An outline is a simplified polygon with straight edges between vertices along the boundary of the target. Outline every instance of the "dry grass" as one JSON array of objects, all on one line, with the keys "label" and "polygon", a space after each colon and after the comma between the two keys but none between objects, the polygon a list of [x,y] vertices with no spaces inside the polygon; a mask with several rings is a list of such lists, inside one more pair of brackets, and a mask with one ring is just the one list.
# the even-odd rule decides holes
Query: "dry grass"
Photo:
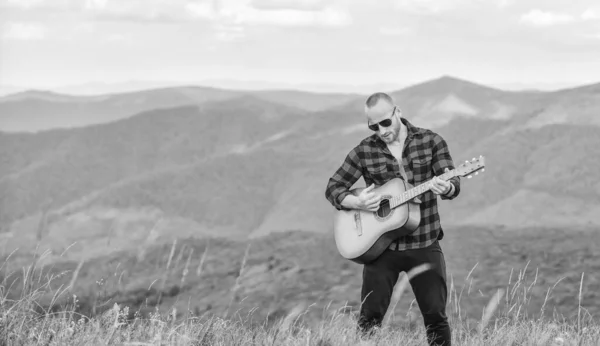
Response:
[{"label": "dry grass", "polygon": [[[371,339],[363,339],[356,333],[353,317],[335,312],[318,326],[311,328],[304,325],[302,319],[304,307],[300,305],[285,318],[269,327],[249,325],[248,320],[223,319],[218,317],[173,319],[173,313],[163,316],[156,314],[147,319],[136,318],[127,322],[128,309],[116,306],[102,315],[92,319],[81,318],[65,313],[56,315],[38,316],[27,311],[26,306],[32,302],[25,300],[12,309],[2,309],[0,340],[7,345],[152,345],[362,345],[396,344],[405,345],[425,345],[423,329],[409,330],[384,328]],[[600,327],[588,326],[578,331],[576,323],[572,325],[553,322],[531,321],[508,321],[490,326],[477,332],[465,331],[465,325],[453,320],[453,337],[455,345],[599,345]]]},{"label": "dry grass", "polygon": [[[52,303],[64,298],[71,301],[71,307],[77,306],[77,297],[70,292],[78,276],[80,266],[71,273],[70,284],[66,287],[53,287],[54,275],[42,280],[41,269],[36,266],[45,254],[35,257],[32,265],[23,269],[21,294],[19,299],[7,299],[11,284],[5,277],[0,286],[0,345],[225,345],[378,345],[382,344],[425,345],[425,334],[421,324],[412,325],[393,323],[393,316],[387,316],[383,328],[371,338],[363,338],[356,331],[356,313],[328,308],[323,311],[324,318],[317,322],[305,318],[310,307],[300,303],[280,319],[256,324],[251,313],[245,316],[228,312],[225,318],[214,315],[194,316],[190,313],[182,314],[174,309],[162,316],[158,311],[145,318],[136,313],[132,319],[128,307],[121,307],[116,304],[111,309],[91,318],[80,315],[67,305],[62,311],[41,310],[38,299],[49,292],[53,295]],[[600,328],[580,305],[577,320],[567,321],[547,317],[544,312],[545,303],[537,317],[523,316],[530,298],[531,290],[537,280],[537,276],[530,285],[525,285],[525,269],[513,281],[512,274],[506,289],[499,289],[482,309],[481,317],[477,325],[470,325],[467,319],[462,317],[460,306],[464,288],[458,293],[452,284],[450,288],[450,300],[448,306],[453,334],[453,345],[600,345]],[[409,278],[427,269],[417,268],[400,279],[394,294],[393,302],[400,300]],[[165,272],[169,270],[175,247],[173,243]],[[239,273],[243,273],[248,251],[246,251]],[[584,276],[581,275],[579,298],[580,303]],[[546,292],[546,301],[551,294],[552,287]],[[0,272],[8,267],[3,263]]]}]

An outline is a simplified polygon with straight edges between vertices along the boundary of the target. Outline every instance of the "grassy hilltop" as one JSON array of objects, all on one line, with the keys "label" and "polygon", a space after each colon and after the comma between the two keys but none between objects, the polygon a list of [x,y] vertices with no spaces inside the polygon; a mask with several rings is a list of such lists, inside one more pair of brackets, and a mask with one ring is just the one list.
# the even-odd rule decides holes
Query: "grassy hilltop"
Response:
[{"label": "grassy hilltop", "polygon": [[[261,344],[273,337],[280,324],[290,324],[275,344],[322,344],[344,344],[346,338],[354,338],[353,322],[359,305],[360,267],[336,254],[331,237],[298,231],[258,238],[249,243],[216,238],[202,240],[183,239],[128,253],[117,253],[87,262],[56,262],[49,266],[18,267],[17,263],[25,264],[29,257],[17,252],[5,260],[2,270],[4,287],[2,309],[5,334],[22,335],[22,330],[37,330],[36,338],[49,338],[52,330],[74,344],[83,340],[104,340],[110,336],[116,344],[125,340],[155,344],[157,337],[192,345],[202,338],[214,338],[213,344],[245,344],[244,338],[257,338]],[[448,307],[457,340],[465,344],[479,344],[481,336],[490,344],[513,344],[519,340],[541,345],[563,332],[570,341],[598,336],[598,295],[600,283],[595,275],[600,269],[598,253],[599,238],[589,231],[570,232],[568,237],[561,230],[543,229],[514,230],[510,233],[489,229],[450,228],[442,245],[446,252],[451,293]],[[380,335],[387,339],[407,338],[413,342],[420,340],[421,320],[410,287],[406,287],[389,319],[389,331]],[[485,308],[491,302],[497,304],[483,335],[478,334]],[[115,304],[119,306],[119,322],[125,323],[116,329],[114,319]],[[231,340],[220,334],[220,330],[234,333]],[[76,336],[67,335],[63,328],[76,332]],[[35,258],[42,264],[44,254]],[[87,323],[71,325],[81,319]]]}]

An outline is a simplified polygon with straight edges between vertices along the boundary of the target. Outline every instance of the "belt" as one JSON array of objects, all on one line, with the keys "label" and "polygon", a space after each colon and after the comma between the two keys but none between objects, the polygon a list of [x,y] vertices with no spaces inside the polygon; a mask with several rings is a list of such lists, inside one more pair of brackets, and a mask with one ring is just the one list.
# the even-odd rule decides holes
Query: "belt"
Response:
[{"label": "belt", "polygon": [[[398,251],[398,240],[394,240],[388,247],[389,249],[394,251]],[[439,238],[438,238],[430,245],[427,247],[438,246],[440,245],[436,245],[439,240]]]}]

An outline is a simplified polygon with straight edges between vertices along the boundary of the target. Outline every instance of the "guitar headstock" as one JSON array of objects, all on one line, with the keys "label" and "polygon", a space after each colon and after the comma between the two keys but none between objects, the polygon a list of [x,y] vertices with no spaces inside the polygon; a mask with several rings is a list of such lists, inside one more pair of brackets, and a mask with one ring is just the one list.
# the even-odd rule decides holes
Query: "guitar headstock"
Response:
[{"label": "guitar headstock", "polygon": [[476,176],[479,172],[479,171],[483,172],[485,165],[485,160],[481,154],[479,158],[474,158],[470,161],[467,160],[466,162],[455,168],[455,175],[470,178],[471,178],[474,172]]}]

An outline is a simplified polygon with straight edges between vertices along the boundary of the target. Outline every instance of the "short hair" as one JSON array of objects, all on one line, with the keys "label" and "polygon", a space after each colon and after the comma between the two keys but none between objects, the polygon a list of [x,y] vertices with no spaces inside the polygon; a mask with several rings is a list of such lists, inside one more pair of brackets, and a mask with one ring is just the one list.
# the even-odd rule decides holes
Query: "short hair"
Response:
[{"label": "short hair", "polygon": [[387,94],[383,92],[376,92],[369,96],[366,101],[366,108],[370,108],[376,105],[381,100],[383,100],[392,105],[394,104],[393,99]]}]

